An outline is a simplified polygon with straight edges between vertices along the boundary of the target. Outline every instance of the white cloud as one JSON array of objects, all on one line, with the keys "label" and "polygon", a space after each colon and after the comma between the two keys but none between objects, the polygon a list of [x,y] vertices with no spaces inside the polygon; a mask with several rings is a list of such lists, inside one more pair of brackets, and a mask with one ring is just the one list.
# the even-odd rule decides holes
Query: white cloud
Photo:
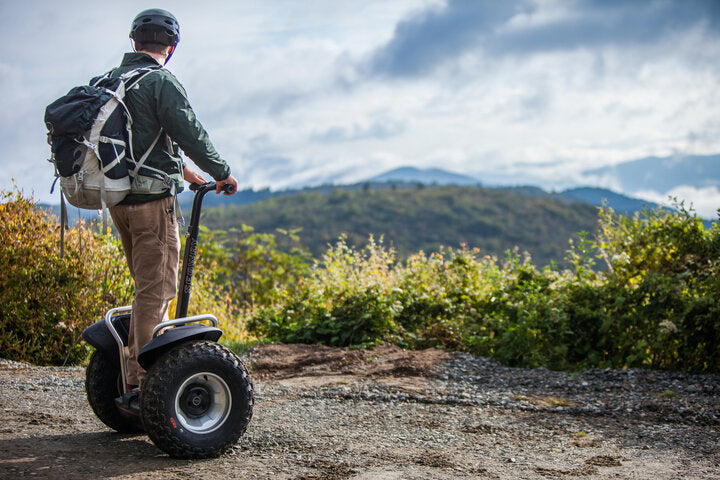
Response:
[{"label": "white cloud", "polygon": [[676,200],[679,202],[684,201],[685,208],[692,208],[702,218],[712,220],[718,220],[718,211],[720,208],[720,190],[715,186],[703,188],[697,188],[693,186],[678,186],[667,192],[663,193],[652,191],[641,191],[633,192],[634,196],[666,206],[673,206]]}]

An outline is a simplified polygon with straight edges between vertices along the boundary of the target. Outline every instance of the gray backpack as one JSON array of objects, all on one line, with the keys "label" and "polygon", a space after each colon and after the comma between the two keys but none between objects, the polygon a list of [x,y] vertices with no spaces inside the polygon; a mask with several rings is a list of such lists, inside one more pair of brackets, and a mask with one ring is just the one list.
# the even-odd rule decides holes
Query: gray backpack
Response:
[{"label": "gray backpack", "polygon": [[45,118],[52,155],[51,161],[55,166],[56,180],[60,180],[62,193],[71,205],[85,209],[104,209],[118,204],[129,193],[161,193],[174,189],[174,182],[165,172],[143,165],[164,132],[161,128],[148,150],[137,160],[132,151],[132,119],[124,102],[125,94],[147,75],[163,67],[141,67],[117,77],[111,77],[109,72],[95,79],[88,85],[76,87],[46,108]]}]

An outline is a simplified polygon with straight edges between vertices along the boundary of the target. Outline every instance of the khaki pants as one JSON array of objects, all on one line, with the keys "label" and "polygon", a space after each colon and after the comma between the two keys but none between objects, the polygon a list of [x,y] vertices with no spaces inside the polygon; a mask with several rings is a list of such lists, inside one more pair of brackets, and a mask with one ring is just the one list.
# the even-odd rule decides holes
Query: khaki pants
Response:
[{"label": "khaki pants", "polygon": [[127,380],[129,385],[140,385],[146,373],[137,362],[137,356],[141,348],[152,339],[152,330],[155,325],[168,318],[168,307],[176,292],[180,245],[177,224],[174,211],[174,197],[167,197],[162,199],[135,205],[120,205],[110,208],[110,213],[121,239],[128,265],[135,284],[135,290],[128,343]]}]

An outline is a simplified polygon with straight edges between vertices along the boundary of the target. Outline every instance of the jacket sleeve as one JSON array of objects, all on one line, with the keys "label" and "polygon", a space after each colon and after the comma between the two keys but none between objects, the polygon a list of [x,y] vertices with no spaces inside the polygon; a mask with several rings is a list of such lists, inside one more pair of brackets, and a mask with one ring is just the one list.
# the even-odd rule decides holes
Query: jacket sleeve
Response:
[{"label": "jacket sleeve", "polygon": [[199,167],[210,175],[217,181],[226,179],[230,174],[230,169],[228,165],[219,155],[212,144],[207,133],[196,117],[188,101],[185,90],[173,76],[169,75],[164,81],[158,83],[157,100],[158,119],[162,127],[172,140],[176,142],[187,156]]}]

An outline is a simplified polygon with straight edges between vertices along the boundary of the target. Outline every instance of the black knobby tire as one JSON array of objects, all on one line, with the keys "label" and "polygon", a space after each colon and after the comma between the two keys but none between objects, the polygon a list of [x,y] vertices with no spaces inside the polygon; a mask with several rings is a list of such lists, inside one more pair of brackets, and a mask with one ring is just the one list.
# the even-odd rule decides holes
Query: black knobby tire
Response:
[{"label": "black knobby tire", "polygon": [[85,387],[88,401],[96,416],[107,426],[121,433],[141,433],[143,429],[139,417],[133,417],[119,411],[115,404],[115,398],[122,395],[122,380],[118,359],[112,359],[107,353],[96,349],[91,356],[86,372]]},{"label": "black knobby tire", "polygon": [[169,351],[151,366],[143,382],[140,402],[142,422],[151,440],[162,450],[175,458],[201,458],[216,457],[235,444],[245,431],[251,419],[254,400],[253,386],[246,368],[232,351],[216,343],[208,341],[196,341],[183,344]]}]

